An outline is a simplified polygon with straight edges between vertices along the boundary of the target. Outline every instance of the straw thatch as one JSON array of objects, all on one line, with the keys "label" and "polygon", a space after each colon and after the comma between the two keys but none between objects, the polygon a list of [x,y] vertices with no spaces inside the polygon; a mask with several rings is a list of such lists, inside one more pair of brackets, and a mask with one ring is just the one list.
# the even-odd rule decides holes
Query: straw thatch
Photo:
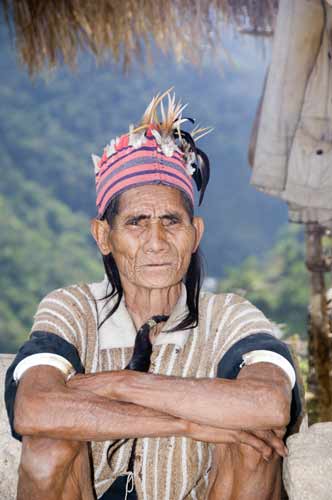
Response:
[{"label": "straw thatch", "polygon": [[255,34],[267,34],[271,31],[278,0],[104,0],[2,0],[5,18],[15,38],[16,46],[23,63],[29,68],[30,73],[40,72],[44,67],[52,67],[61,62],[74,67],[78,51],[88,49],[98,58],[106,55],[117,61],[122,60],[126,68],[135,57],[149,54],[149,50],[153,44],[165,52],[173,51],[177,58],[185,57],[193,62],[199,60],[206,47],[215,47],[219,42],[219,36],[222,23],[230,23],[237,27]]}]

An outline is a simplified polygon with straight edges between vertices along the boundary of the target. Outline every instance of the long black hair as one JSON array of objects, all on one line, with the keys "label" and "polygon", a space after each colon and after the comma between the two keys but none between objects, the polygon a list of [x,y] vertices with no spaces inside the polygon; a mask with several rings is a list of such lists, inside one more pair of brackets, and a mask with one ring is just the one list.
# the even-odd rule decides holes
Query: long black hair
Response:
[{"label": "long black hair", "polygon": [[[186,288],[188,313],[183,320],[169,331],[183,330],[196,327],[198,325],[199,313],[199,295],[203,277],[203,267],[202,260],[199,248],[192,254],[189,266],[186,274],[184,278],[184,284]],[[115,303],[107,315],[99,326],[101,326],[118,308],[123,295],[123,289],[118,268],[111,252],[107,255],[103,255],[103,261],[105,270],[111,289],[102,300],[116,298]],[[120,194],[112,199],[105,213],[105,218],[111,228],[113,224],[115,216],[119,213]],[[193,220],[193,205],[185,193],[180,191],[184,207],[191,221]]]}]

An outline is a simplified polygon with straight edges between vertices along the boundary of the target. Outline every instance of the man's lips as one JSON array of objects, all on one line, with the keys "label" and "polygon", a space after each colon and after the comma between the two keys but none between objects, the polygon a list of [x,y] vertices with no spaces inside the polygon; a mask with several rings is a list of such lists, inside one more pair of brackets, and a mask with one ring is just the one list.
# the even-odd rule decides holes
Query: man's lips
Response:
[{"label": "man's lips", "polygon": [[169,262],[164,262],[166,263],[155,263],[143,264],[142,267],[163,267],[170,266],[173,264]]}]

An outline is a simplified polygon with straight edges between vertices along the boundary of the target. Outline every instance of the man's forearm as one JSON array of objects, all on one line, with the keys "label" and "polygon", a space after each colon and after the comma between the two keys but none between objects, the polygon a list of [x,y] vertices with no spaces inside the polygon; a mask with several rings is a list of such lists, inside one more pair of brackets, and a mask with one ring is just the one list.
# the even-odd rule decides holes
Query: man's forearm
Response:
[{"label": "man's forearm", "polygon": [[286,389],[287,394],[283,394],[284,388],[282,379],[279,384],[269,381],[268,374],[274,371],[274,366],[269,364],[266,380],[259,378],[231,380],[219,379],[189,379],[131,372],[114,372],[112,394],[115,399],[126,402],[130,402],[160,411],[181,418],[201,424],[232,429],[268,429],[282,427],[288,424],[290,390]]},{"label": "man's forearm", "polygon": [[[259,438],[241,431],[237,434],[217,426],[212,427],[205,423],[202,425],[193,423],[198,420],[194,408],[197,401],[191,400],[190,412],[195,418],[185,419],[174,417],[159,410],[150,409],[134,404],[112,400],[115,396],[115,389],[119,382],[119,376],[123,377],[125,372],[107,372],[89,375],[78,375],[66,383],[62,374],[56,368],[44,366],[29,369],[20,382],[16,399],[15,414],[15,430],[22,435],[60,439],[93,441],[132,437],[153,437],[184,436],[201,441],[217,443],[230,443],[243,442],[253,447],[263,454],[267,452],[267,446],[273,448],[280,454],[280,442],[276,443],[274,439]],[[175,378],[149,376],[155,380],[165,379],[174,388],[174,382],[182,381]],[[160,406],[159,399],[165,400],[163,393],[158,391],[154,406]],[[205,418],[211,414],[208,408],[204,410]],[[182,410],[188,411],[189,398]],[[174,389],[175,397],[173,404],[179,399]],[[135,376],[135,371],[129,373]],[[191,382],[184,378],[184,382]],[[99,395],[104,393],[107,397]]]},{"label": "man's forearm", "polygon": [[[111,400],[90,391],[67,387],[60,372],[52,367],[43,367],[43,378],[40,377],[40,367],[30,369],[19,385],[15,408],[15,428],[17,432],[23,435],[46,437],[57,439],[66,439],[88,441],[103,441],[111,439],[134,437],[161,437],[182,435],[186,434],[187,424],[180,419],[149,409],[126,403]],[[46,378],[50,374],[49,382]]]},{"label": "man's forearm", "polygon": [[[73,388],[87,390],[99,395],[103,395],[109,398],[113,398],[116,391],[114,388],[117,386],[117,379],[119,372],[101,372],[96,374],[78,375],[69,380],[66,384]],[[246,444],[251,446],[264,454],[264,442],[276,450],[278,454],[284,456],[285,451],[282,439],[277,438],[273,432],[267,433],[267,431],[258,431],[249,434],[240,430],[240,434],[236,434],[235,438]],[[237,432],[210,426],[206,424],[194,424],[188,421],[187,437],[204,441],[219,443],[231,442],[232,437],[231,432]],[[164,414],[150,409],[152,416],[166,415]],[[167,378],[173,384],[177,379],[173,378]],[[158,400],[164,396],[159,391]],[[241,376],[246,372],[248,370],[243,370]],[[253,438],[259,439],[253,443]],[[144,408],[145,413],[150,410]],[[190,410],[192,415],[193,406]],[[253,372],[252,367],[249,372]],[[185,383],[189,380],[184,379]]]}]

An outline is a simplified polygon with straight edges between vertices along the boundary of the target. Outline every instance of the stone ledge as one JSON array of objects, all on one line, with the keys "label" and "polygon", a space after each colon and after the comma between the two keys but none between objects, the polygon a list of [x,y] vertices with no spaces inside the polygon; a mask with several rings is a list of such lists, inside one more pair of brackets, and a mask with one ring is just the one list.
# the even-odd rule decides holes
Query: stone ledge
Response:
[{"label": "stone ledge", "polygon": [[293,435],[288,438],[287,443],[289,455],[284,461],[283,468],[283,480],[290,500],[331,500],[332,496],[332,422],[316,423],[307,429],[301,429],[300,432]]},{"label": "stone ledge", "polygon": [[3,398],[3,391],[5,380],[5,374],[7,369],[14,357],[14,355],[6,354],[0,354],[0,384],[2,395],[1,394],[0,413],[0,486],[0,498],[6,500],[16,500],[17,478],[17,473],[19,462],[21,448],[21,444],[17,440],[13,439],[11,435]]}]

